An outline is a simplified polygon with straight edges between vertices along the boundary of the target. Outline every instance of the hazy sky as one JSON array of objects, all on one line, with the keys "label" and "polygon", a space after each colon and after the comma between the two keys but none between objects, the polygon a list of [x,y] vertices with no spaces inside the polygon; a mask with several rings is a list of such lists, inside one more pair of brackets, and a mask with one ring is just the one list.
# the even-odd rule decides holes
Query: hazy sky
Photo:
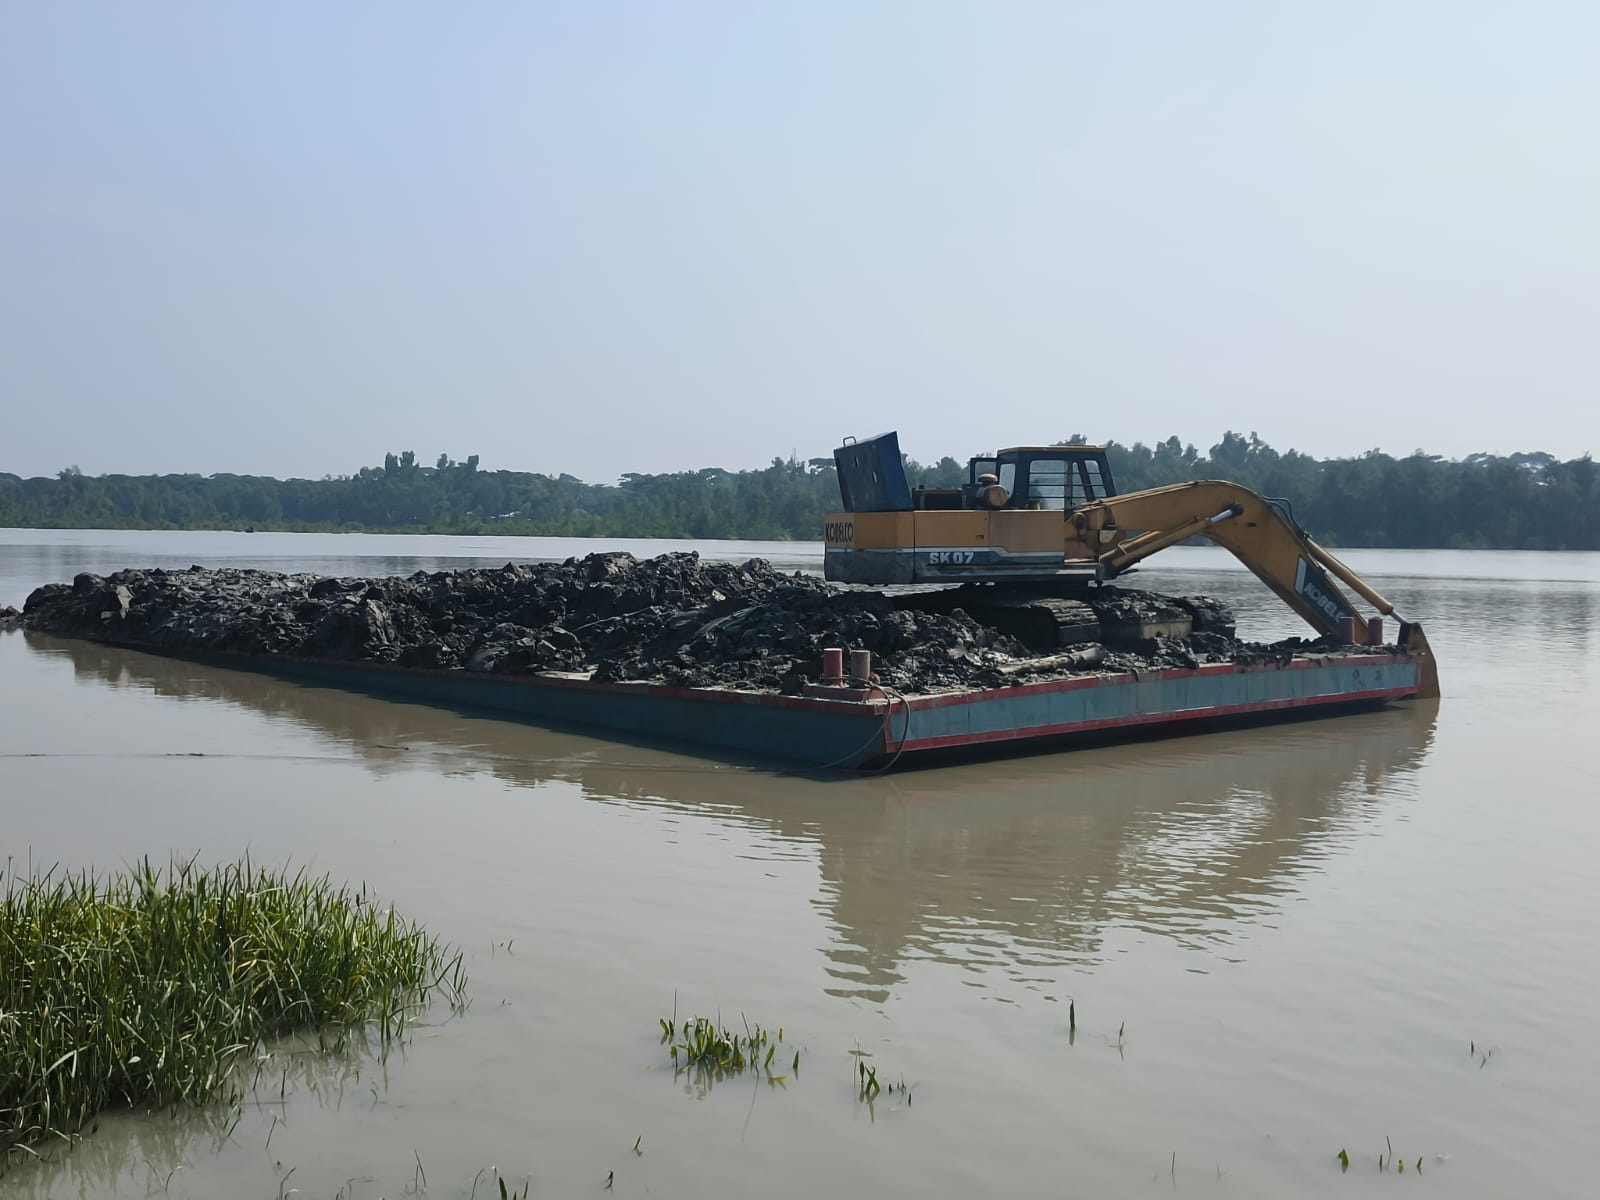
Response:
[{"label": "hazy sky", "polygon": [[1531,2],[847,3],[176,4],[15,3],[0,31],[0,471],[349,473],[393,448],[607,481],[624,471],[762,465],[774,455],[826,455],[842,436],[895,428],[918,459],[1067,437],[1214,441],[1228,427],[1318,454],[1600,449],[1600,4]]}]

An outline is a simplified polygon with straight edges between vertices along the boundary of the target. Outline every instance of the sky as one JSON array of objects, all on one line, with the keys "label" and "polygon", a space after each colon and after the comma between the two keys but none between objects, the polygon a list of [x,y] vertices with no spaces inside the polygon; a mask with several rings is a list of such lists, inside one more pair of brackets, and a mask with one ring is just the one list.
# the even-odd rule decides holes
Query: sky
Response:
[{"label": "sky", "polygon": [[899,429],[903,449],[922,461],[1069,437],[1213,444],[1229,428],[1318,455],[1600,450],[1600,5],[1589,3],[965,2],[309,4],[228,5],[7,4],[0,46],[0,472],[348,474],[401,449],[608,483],[623,473],[763,466],[775,456],[825,456],[843,438]]}]

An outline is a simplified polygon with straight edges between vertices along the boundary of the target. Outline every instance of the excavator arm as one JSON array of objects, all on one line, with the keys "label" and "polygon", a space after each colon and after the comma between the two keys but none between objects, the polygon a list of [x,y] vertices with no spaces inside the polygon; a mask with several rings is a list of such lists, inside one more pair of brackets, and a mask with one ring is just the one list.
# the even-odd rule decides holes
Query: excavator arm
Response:
[{"label": "excavator arm", "polygon": [[1297,526],[1284,506],[1239,485],[1222,481],[1196,481],[1113,497],[1076,508],[1067,517],[1074,531],[1094,552],[1104,578],[1113,578],[1151,554],[1199,535],[1226,548],[1320,634],[1337,634],[1359,644],[1367,644],[1372,635],[1338,584],[1342,583],[1383,616],[1394,616],[1400,621],[1399,644],[1423,663],[1422,696],[1438,696],[1437,670],[1421,626],[1398,617],[1392,604]]}]

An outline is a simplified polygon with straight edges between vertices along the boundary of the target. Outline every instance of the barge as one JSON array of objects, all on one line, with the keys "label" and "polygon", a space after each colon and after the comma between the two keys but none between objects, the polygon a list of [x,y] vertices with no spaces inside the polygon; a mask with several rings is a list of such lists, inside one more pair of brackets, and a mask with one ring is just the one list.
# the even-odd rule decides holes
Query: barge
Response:
[{"label": "barge", "polygon": [[[292,575],[238,568],[121,571],[38,588],[24,605],[24,629],[308,682],[652,740],[826,767],[878,768],[951,756],[1042,749],[1073,739],[1105,739],[1329,713],[1439,695],[1437,666],[1420,624],[1403,620],[1389,644],[1383,618],[1395,609],[1265,503],[1239,506],[1247,533],[1276,521],[1277,549],[1300,547],[1295,560],[1240,556],[1323,635],[1266,645],[1239,642],[1226,607],[1208,597],[1170,597],[1104,585],[983,584],[895,595],[839,589],[809,576],[779,576],[766,562],[703,563],[692,553],[641,561],[613,552],[546,564],[377,578]],[[1354,581],[1379,614],[1360,621],[1322,569]]]},{"label": "barge", "polygon": [[[711,748],[819,767],[871,769],[973,755],[1063,748],[1077,741],[1186,732],[1210,723],[1245,724],[1373,708],[1426,695],[1427,664],[1407,652],[1374,653],[1370,651],[1297,655],[1286,662],[1208,664],[1189,669],[1083,675],[993,688],[971,688],[925,695],[890,694],[879,688],[815,687],[798,696],[730,688],[680,687],[644,682],[597,682],[580,675],[498,675],[280,656],[180,653],[188,661],[265,673],[288,679],[547,723],[565,724],[688,748]],[[150,652],[152,647],[126,643],[125,648]]]}]

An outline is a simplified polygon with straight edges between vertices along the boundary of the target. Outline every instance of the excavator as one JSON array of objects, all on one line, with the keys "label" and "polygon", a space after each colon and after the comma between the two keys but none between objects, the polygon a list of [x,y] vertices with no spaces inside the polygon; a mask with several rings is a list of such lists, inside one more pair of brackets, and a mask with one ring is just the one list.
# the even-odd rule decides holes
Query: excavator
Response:
[{"label": "excavator", "polygon": [[[1383,617],[1399,621],[1396,646],[1419,660],[1421,698],[1439,696],[1436,663],[1421,625],[1399,617],[1394,606],[1300,527],[1287,500],[1266,498],[1236,483],[1205,480],[1118,494],[1104,447],[1086,445],[1020,446],[969,459],[966,484],[953,488],[909,488],[896,432],[860,440],[847,438],[834,454],[844,511],[825,517],[824,578],[841,583],[873,586],[961,584],[964,595],[996,610],[1024,610],[1055,619],[1065,632],[1081,609],[1073,600],[1091,586],[1117,579],[1156,552],[1195,538],[1205,538],[1227,549],[1321,636],[1349,645],[1384,644]],[[1378,619],[1361,619],[1340,584],[1377,611]]]}]

